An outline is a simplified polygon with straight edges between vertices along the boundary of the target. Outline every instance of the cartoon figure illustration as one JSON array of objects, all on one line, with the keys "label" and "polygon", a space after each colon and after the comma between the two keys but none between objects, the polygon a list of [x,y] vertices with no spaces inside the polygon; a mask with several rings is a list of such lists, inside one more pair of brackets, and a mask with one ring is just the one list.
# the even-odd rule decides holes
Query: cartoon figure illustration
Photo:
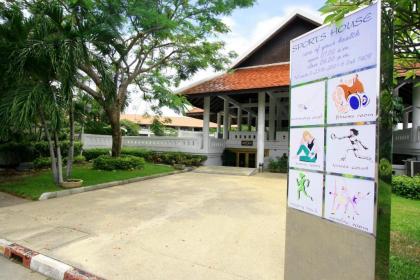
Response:
[{"label": "cartoon figure illustration", "polygon": [[372,161],[372,158],[368,156],[362,155],[361,152],[368,150],[368,147],[361,142],[358,137],[359,133],[359,131],[355,129],[350,129],[350,135],[347,136],[337,137],[333,132],[330,137],[333,140],[339,139],[338,140],[348,139],[350,143],[351,147],[351,148],[347,149],[345,154],[344,155],[340,160],[345,161],[349,152],[353,152],[354,156],[359,159],[367,160],[368,161]]},{"label": "cartoon figure illustration", "polygon": [[[337,181],[335,181],[334,191],[328,193],[333,196],[333,202],[331,212],[332,215],[336,215],[340,208],[341,207],[345,208],[343,214],[350,218],[354,220],[355,216],[360,215],[357,209],[360,201],[364,199],[371,194],[368,191],[364,196],[360,191],[355,194],[350,194],[347,187],[343,184],[337,192]],[[352,213],[348,213],[349,206],[351,205]]]},{"label": "cartoon figure illustration", "polygon": [[313,201],[313,199],[307,192],[307,188],[308,188],[310,184],[310,180],[307,178],[305,174],[301,173],[299,173],[299,177],[296,179],[297,183],[297,189],[298,199],[299,201],[301,197],[301,193],[302,193],[308,198]]},{"label": "cartoon figure illustration", "polygon": [[317,159],[318,147],[314,137],[308,131],[304,131],[302,137],[300,144],[300,146],[296,154],[296,157],[299,156],[299,160],[305,162],[316,162]]},{"label": "cartoon figure illustration", "polygon": [[346,83],[340,83],[336,88],[332,96],[335,105],[339,113],[346,113],[351,110],[357,110],[362,107],[366,107],[369,103],[369,98],[364,92],[364,86],[359,79],[357,73],[351,80]]},{"label": "cartoon figure illustration", "polygon": [[298,104],[298,106],[297,106],[299,110],[303,111],[307,111],[309,108],[307,105],[303,104]]}]

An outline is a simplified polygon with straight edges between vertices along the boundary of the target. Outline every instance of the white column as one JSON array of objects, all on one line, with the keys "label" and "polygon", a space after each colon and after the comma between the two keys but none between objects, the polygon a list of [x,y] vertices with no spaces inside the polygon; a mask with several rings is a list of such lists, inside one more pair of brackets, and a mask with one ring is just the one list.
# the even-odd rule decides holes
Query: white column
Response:
[{"label": "white column", "polygon": [[269,102],[269,140],[275,140],[276,129],[275,125],[276,111],[276,99],[271,96],[273,95],[270,95]]},{"label": "white column", "polygon": [[218,139],[221,129],[221,115],[219,111],[217,114],[217,137]]},{"label": "white column", "polygon": [[223,124],[223,139],[227,140],[228,138],[228,132],[229,134],[228,127],[229,113],[229,102],[226,100],[224,100],[224,107]]},{"label": "white column", "polygon": [[241,131],[242,119],[242,110],[243,109],[239,108],[237,110],[237,121],[238,131]]},{"label": "white column", "polygon": [[257,154],[256,167],[258,168],[260,164],[264,164],[264,146],[265,118],[265,92],[259,92],[258,95],[258,115],[257,122],[258,120],[257,133]]},{"label": "white column", "polygon": [[276,127],[276,131],[280,131],[281,129],[281,124],[282,116],[281,118],[283,107],[281,105],[280,99],[279,97],[276,101],[276,105],[277,109],[276,116],[277,122]]},{"label": "white column", "polygon": [[413,82],[413,90],[412,99],[413,104],[412,121],[412,141],[417,142],[418,137],[417,132],[417,127],[420,126],[420,87],[415,87]]},{"label": "white column", "polygon": [[408,129],[408,128],[409,112],[403,112],[403,127],[404,131],[406,129]]},{"label": "white column", "polygon": [[204,101],[203,124],[203,148],[205,152],[207,152],[209,148],[209,132],[210,112],[210,98],[211,97],[208,96],[204,97]]}]

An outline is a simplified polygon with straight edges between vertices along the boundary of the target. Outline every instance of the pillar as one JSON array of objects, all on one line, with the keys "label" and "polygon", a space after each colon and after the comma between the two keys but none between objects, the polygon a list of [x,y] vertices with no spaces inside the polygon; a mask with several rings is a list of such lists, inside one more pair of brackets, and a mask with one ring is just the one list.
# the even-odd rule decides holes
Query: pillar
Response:
[{"label": "pillar", "polygon": [[415,83],[413,83],[412,106],[413,104],[412,121],[412,141],[417,142],[418,140],[417,129],[418,131],[418,126],[420,126],[420,87],[415,87]]},{"label": "pillar", "polygon": [[241,131],[242,119],[242,110],[243,109],[239,108],[237,110],[237,124],[238,128],[237,131]]},{"label": "pillar", "polygon": [[409,113],[410,112],[403,112],[403,127],[404,131],[406,129],[408,129]]},{"label": "pillar", "polygon": [[276,114],[276,99],[271,96],[273,95],[270,95],[269,102],[269,140],[275,140],[276,130],[275,124]]},{"label": "pillar", "polygon": [[282,110],[284,110],[284,105],[283,107],[280,99],[279,97],[276,101],[277,112],[276,113],[276,118],[277,122],[276,127],[276,131],[281,131],[282,125]]},{"label": "pillar", "polygon": [[210,98],[211,97],[208,96],[204,97],[204,101],[203,124],[203,147],[204,151],[208,151],[209,147],[209,132],[210,112]]},{"label": "pillar", "polygon": [[265,119],[265,92],[259,92],[258,95],[258,115],[257,119],[258,123],[257,128],[257,154],[256,167],[258,168],[260,164],[264,164],[264,147]]},{"label": "pillar", "polygon": [[216,132],[217,138],[219,138],[219,135],[221,131],[221,115],[219,111],[217,114],[217,134]]},{"label": "pillar", "polygon": [[228,135],[229,131],[228,128],[229,112],[229,104],[227,100],[224,100],[224,105],[223,122],[223,139],[227,140],[228,139]]}]

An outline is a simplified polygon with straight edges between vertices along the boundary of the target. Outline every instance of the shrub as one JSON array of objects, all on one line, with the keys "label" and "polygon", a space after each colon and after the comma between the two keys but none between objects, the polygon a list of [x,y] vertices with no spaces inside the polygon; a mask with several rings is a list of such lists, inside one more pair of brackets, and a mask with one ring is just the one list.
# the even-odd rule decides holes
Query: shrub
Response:
[{"label": "shrub", "polygon": [[392,191],[396,194],[407,198],[414,199],[420,199],[420,176],[408,177],[410,176],[393,176],[392,179]]},{"label": "shrub", "polygon": [[93,168],[95,169],[106,170],[127,170],[140,169],[144,167],[145,162],[143,158],[128,155],[124,155],[119,157],[112,157],[108,155],[102,155],[93,160]]},{"label": "shrub", "polygon": [[277,157],[276,160],[271,159],[269,163],[268,168],[270,172],[282,173],[286,173],[287,172],[288,164],[288,158],[286,154],[285,154],[281,157]]},{"label": "shrub", "polygon": [[134,156],[141,157],[149,161],[148,159],[153,152],[149,150],[141,148],[125,147],[127,148],[122,148],[121,153],[121,154],[130,155]]},{"label": "shrub", "polygon": [[51,158],[49,157],[39,157],[35,159],[34,158],[33,163],[35,168],[38,169],[47,168],[51,166]]},{"label": "shrub", "polygon": [[83,154],[87,161],[91,160],[95,159],[98,157],[102,155],[109,155],[110,153],[110,149],[106,148],[95,148],[93,149],[88,149],[83,151]]},{"label": "shrub", "polygon": [[75,163],[82,163],[86,161],[86,158],[82,155],[76,155],[78,156],[74,156],[73,161]]},{"label": "shrub", "polygon": [[[36,152],[37,157],[46,157],[50,156],[48,141],[39,141],[32,144],[34,148],[35,154]],[[63,157],[67,156],[70,143],[67,139],[66,141],[61,141],[60,144],[61,153]],[[74,155],[76,155],[80,154],[82,147],[82,143],[78,141],[74,141]]]}]

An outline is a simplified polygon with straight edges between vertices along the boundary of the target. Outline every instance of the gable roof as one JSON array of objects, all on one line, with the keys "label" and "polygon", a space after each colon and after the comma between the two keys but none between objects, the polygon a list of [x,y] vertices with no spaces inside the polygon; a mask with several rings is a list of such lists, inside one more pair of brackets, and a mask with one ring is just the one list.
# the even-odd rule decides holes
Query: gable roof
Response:
[{"label": "gable roof", "polygon": [[210,93],[214,92],[216,93],[255,89],[264,89],[290,85],[289,84],[289,63],[283,64],[266,65],[255,67],[241,68],[235,69],[231,72],[228,72],[222,75],[189,88],[182,92],[187,95]]},{"label": "gable roof", "polygon": [[239,66],[243,62],[253,54],[259,50],[264,44],[274,37],[283,30],[294,20],[298,18],[305,20],[317,26],[322,26],[322,20],[321,18],[309,13],[302,10],[297,10],[291,14],[283,21],[278,25],[273,27],[271,31],[267,33],[267,36],[263,38],[255,44],[248,49],[243,55],[239,56],[230,68],[235,68]]},{"label": "gable roof", "polygon": [[[254,66],[238,67],[249,59],[254,54],[265,46],[269,41],[277,36],[295,21],[302,20],[310,25],[309,30],[321,25],[321,19],[304,11],[297,11],[284,20],[282,23],[274,27],[270,33],[247,52],[235,61],[228,72],[210,76],[206,78],[179,89],[175,92],[187,95],[196,94],[200,94],[216,92],[222,92],[271,88],[289,85],[289,67],[288,62],[279,62],[275,61],[271,64],[264,63],[258,64],[254,64]],[[289,41],[290,34],[286,37]],[[307,32],[301,30],[302,33]]]},{"label": "gable roof", "polygon": [[[189,117],[179,116],[167,117],[163,116],[158,118],[165,126],[174,127],[186,127],[203,128],[203,120],[198,119]],[[129,120],[138,124],[143,125],[151,125],[153,122],[154,116],[146,116],[138,114],[122,114],[121,117],[122,120]],[[212,128],[216,128],[217,124],[210,122],[209,126]]]}]

